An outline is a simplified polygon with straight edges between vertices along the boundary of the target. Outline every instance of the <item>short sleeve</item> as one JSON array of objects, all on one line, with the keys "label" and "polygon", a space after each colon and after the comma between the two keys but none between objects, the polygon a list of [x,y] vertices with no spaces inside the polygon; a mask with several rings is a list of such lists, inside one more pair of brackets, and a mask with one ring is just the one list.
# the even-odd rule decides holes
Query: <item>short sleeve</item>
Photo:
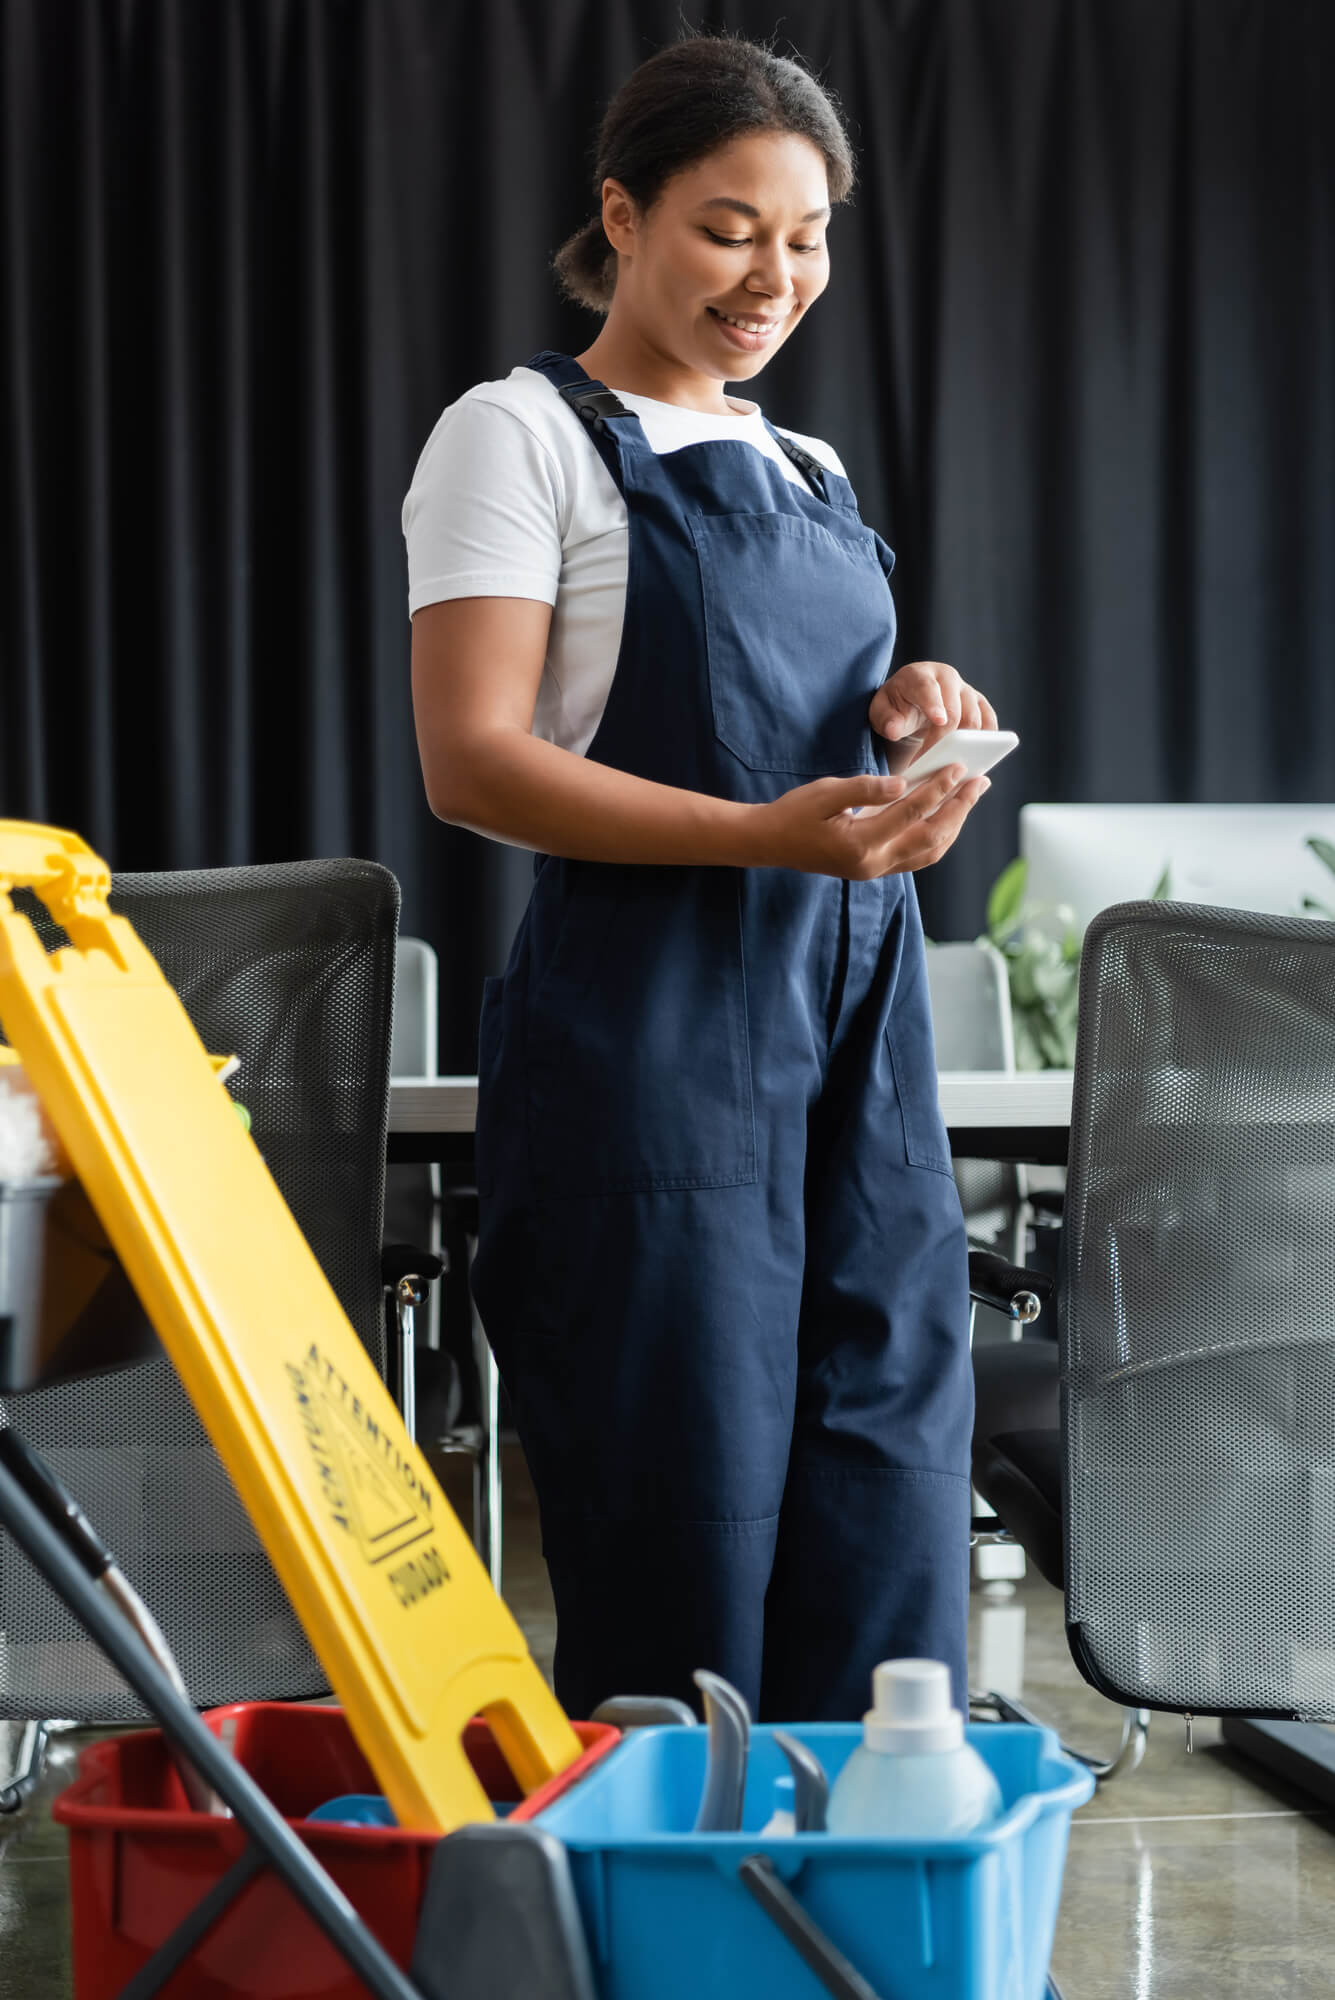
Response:
[{"label": "short sleeve", "polygon": [[551,452],[516,413],[471,391],[443,413],[421,454],[401,513],[409,573],[409,615],[428,604],[468,596],[514,596],[555,604],[562,565],[562,522],[566,501],[560,467]]}]

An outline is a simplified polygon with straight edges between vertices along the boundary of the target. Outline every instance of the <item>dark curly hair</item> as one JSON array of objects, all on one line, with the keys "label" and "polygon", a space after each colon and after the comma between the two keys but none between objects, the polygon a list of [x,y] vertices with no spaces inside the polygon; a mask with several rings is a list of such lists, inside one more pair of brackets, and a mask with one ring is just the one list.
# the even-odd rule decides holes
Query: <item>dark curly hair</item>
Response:
[{"label": "dark curly hair", "polygon": [[[778,56],[760,44],[732,36],[700,34],[667,46],[638,67],[611,101],[600,128],[592,189],[599,202],[605,178],[620,182],[642,213],[651,208],[670,178],[741,136],[759,133],[792,133],[809,139],[824,158],[831,204],[845,200],[856,178],[852,150],[834,99],[799,61]],[[609,309],[616,281],[616,255],[604,231],[600,211],[566,240],[552,261],[562,289],[572,299],[603,314]]]}]

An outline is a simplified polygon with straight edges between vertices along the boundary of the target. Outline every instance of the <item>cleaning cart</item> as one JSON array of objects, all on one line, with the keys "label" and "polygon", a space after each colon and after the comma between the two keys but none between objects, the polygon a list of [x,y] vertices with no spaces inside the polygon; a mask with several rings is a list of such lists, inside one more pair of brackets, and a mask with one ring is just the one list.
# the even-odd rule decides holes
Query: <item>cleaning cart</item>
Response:
[{"label": "cleaning cart", "polygon": [[[199,1718],[140,1618],[132,1625],[109,1552],[14,1432],[0,1432],[0,1518],[161,1724],[160,1731],[93,1748],[57,1812],[71,1832],[79,2000],[145,2000],[181,1973],[191,1994],[474,1995],[523,1991],[526,2000],[586,2000],[690,1990],[694,2000],[759,1990],[748,1970],[766,1964],[765,1991],[874,2000],[877,1989],[848,1954],[864,1957],[886,2000],[1040,2000],[1070,1814],[1089,1782],[1040,1730],[1008,1750],[1003,1729],[978,1732],[983,1753],[1000,1757],[1007,1813],[970,1851],[911,1853],[898,1843],[766,1840],[758,1831],[766,1736],[756,1732],[756,1796],[739,1826],[714,1843],[694,1832],[685,1806],[703,1774],[704,1731],[688,1727],[645,1729],[617,1748],[613,1730],[570,1724],[551,1695],[231,1106],[181,1004],[128,924],[109,912],[107,867],[72,834],[0,822],[0,1020],[114,1255],[206,1425],[341,1702],[339,1711],[286,1709],[278,1727],[254,1705]],[[0,1289],[0,1392],[13,1393],[87,1362],[34,1277],[36,1219],[60,1198],[53,1186],[29,1197],[25,1229],[10,1226],[9,1302]],[[261,1909],[266,1869],[302,1904],[326,1963],[284,1971],[278,1916],[227,1947],[227,1922]],[[324,1785],[384,1794],[395,1826],[323,1826],[306,1818]],[[34,889],[71,941],[50,958],[7,894],[17,884]],[[835,1769],[857,1738],[853,1729],[820,1740]]]}]

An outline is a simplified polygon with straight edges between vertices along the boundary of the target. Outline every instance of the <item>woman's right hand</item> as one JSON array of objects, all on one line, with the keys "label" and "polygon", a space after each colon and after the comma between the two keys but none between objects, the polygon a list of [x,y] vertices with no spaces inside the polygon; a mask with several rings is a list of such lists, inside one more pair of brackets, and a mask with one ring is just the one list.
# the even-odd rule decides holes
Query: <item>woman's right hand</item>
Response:
[{"label": "woman's right hand", "polygon": [[890,874],[916,871],[939,860],[955,841],[971,808],[990,786],[987,777],[968,779],[963,764],[952,764],[906,792],[903,779],[877,776],[820,779],[789,791],[771,804],[754,808],[756,835],[754,865],[770,865],[855,880],[871,880]]}]

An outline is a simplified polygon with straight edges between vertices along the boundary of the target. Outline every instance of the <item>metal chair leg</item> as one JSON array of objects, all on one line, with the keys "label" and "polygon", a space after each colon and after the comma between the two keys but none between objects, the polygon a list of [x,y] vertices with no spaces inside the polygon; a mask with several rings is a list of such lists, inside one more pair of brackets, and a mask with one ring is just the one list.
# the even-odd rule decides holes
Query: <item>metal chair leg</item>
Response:
[{"label": "metal chair leg", "polygon": [[472,1318],[473,1348],[480,1390],[481,1424],[481,1449],[474,1459],[474,1543],[498,1594],[502,1587],[502,1483],[499,1405],[500,1378],[497,1365],[475,1309]]},{"label": "metal chair leg", "polygon": [[416,1442],[415,1343],[415,1309],[424,1301],[425,1289],[422,1280],[413,1274],[402,1278],[395,1287],[396,1320],[399,1350],[398,1365],[398,1381],[400,1413],[409,1436]]},{"label": "metal chair leg", "polygon": [[0,1815],[13,1814],[22,1809],[40,1784],[44,1771],[49,1735],[48,1724],[43,1721],[28,1721],[24,1726],[20,1740],[17,1766],[9,1782],[0,1791]]},{"label": "metal chair leg", "polygon": [[[1146,1746],[1150,1712],[1142,1708],[1123,1707],[1121,1737],[1117,1750],[1110,1759],[1098,1759],[1063,1742],[1062,1749],[1089,1769],[1098,1784],[1107,1782],[1124,1771],[1134,1771],[1142,1760]],[[991,1709],[1000,1720],[1018,1722],[1034,1726],[1043,1726],[1041,1719],[1025,1706],[994,1690],[970,1695],[970,1712],[976,1706]]]}]

